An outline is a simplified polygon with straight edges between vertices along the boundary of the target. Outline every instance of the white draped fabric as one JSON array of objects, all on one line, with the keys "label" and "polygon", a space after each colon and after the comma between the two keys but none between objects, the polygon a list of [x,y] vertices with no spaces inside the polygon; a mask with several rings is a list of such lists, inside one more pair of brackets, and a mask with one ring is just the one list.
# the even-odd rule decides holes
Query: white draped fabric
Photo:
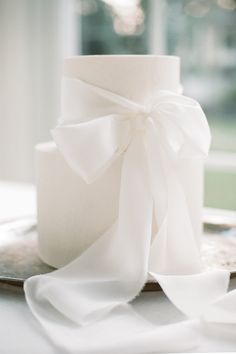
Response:
[{"label": "white draped fabric", "polygon": [[[192,99],[172,92],[162,90],[154,93],[145,104],[140,104],[111,92],[87,83],[78,79],[64,78],[64,84],[70,99],[70,114],[63,116],[59,125],[51,132],[59,150],[73,170],[88,183],[92,183],[121,155],[123,160],[122,166],[118,216],[116,222],[91,246],[79,257],[66,266],[49,274],[36,276],[27,280],[25,284],[26,299],[33,313],[38,319],[54,343],[69,353],[142,353],[165,352],[190,350],[194,342],[191,333],[181,332],[176,333],[173,324],[173,338],[164,334],[169,326],[157,327],[138,315],[129,303],[138,295],[146,281],[148,276],[159,282],[166,295],[186,316],[210,322],[236,323],[236,292],[227,292],[230,272],[219,270],[205,272],[201,263],[199,249],[194,236],[186,200],[176,168],[180,159],[197,159],[207,157],[210,141],[210,133],[206,118],[199,104]],[[83,107],[77,112],[77,97],[83,96],[85,106],[92,102],[97,102],[88,109],[91,113],[89,119],[83,115]],[[157,225],[157,235],[152,235],[153,217]]]}]

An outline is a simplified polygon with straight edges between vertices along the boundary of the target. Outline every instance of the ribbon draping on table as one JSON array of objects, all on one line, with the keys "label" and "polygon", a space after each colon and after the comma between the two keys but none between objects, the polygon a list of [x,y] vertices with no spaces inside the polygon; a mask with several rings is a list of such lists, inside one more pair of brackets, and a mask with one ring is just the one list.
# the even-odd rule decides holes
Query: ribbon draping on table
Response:
[{"label": "ribbon draping on table", "polygon": [[[92,326],[98,320],[109,318],[111,312],[131,301],[141,290],[149,273],[153,279],[159,282],[167,295],[175,305],[189,317],[203,317],[210,321],[235,322],[231,312],[215,306],[217,299],[230,304],[229,294],[220,299],[227,291],[229,272],[223,271],[203,272],[199,251],[195,238],[184,193],[176,169],[180,159],[200,159],[207,156],[210,142],[210,133],[206,118],[200,106],[195,100],[169,91],[161,90],[155,93],[144,105],[77,79],[64,78],[64,83],[70,91],[72,105],[81,91],[96,98],[97,103],[96,112],[86,122],[74,112],[73,116],[63,116],[60,125],[51,132],[59,150],[73,170],[88,183],[93,183],[119,156],[123,157],[121,176],[118,219],[103,235],[78,258],[63,268],[46,275],[33,277],[25,282],[26,297],[31,310],[47,330],[54,333],[62,323],[67,329],[76,324],[80,327]],[[159,230],[156,235],[152,235],[153,214]],[[72,349],[80,350],[78,342]]]}]

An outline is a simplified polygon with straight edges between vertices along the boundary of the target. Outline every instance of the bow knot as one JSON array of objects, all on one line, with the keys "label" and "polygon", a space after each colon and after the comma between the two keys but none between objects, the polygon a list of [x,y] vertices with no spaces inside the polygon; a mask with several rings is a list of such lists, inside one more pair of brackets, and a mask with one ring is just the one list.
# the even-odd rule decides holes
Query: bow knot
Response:
[{"label": "bow knot", "polygon": [[138,131],[144,131],[146,128],[146,123],[149,116],[149,113],[145,111],[143,111],[141,112],[136,114],[133,118],[133,125],[135,130]]},{"label": "bow knot", "polygon": [[135,122],[136,130],[141,131],[145,130],[146,126],[146,123],[149,117],[150,118],[152,115],[153,110],[153,106],[151,103],[147,103],[140,107],[140,109],[136,114],[134,120],[135,118]]},{"label": "bow knot", "polygon": [[147,102],[149,103],[144,104],[141,109],[141,112],[144,118],[145,117],[147,118],[151,116],[153,109],[153,104],[151,102]]}]

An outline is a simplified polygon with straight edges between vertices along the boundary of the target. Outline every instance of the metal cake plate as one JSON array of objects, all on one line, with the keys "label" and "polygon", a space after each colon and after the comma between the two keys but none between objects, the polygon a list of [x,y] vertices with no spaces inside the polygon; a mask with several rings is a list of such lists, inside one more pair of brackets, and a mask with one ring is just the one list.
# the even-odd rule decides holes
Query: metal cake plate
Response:
[{"label": "metal cake plate", "polygon": [[[38,256],[37,243],[37,223],[35,217],[27,217],[9,220],[0,223],[0,285],[4,287],[23,289],[23,284],[26,279],[31,276],[51,272],[54,268],[44,263]],[[219,216],[208,213],[204,220],[204,233],[202,247],[202,258],[205,265],[206,269],[213,269],[217,268],[230,270],[232,277],[236,277],[236,219],[222,216],[222,212]],[[146,283],[143,291],[156,291],[161,289],[159,284],[150,281]]]}]

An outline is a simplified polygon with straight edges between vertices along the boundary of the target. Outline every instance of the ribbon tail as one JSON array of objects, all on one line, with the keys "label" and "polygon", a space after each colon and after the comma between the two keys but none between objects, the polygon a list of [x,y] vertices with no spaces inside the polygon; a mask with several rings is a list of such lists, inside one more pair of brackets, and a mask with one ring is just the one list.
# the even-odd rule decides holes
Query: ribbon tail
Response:
[{"label": "ribbon tail", "polygon": [[[94,322],[103,317],[116,307],[125,304],[134,298],[142,288],[147,278],[147,269],[150,244],[152,217],[152,203],[151,192],[148,187],[148,179],[145,153],[141,136],[136,136],[132,141],[125,155],[122,170],[119,211],[118,222],[79,257],[65,267],[49,274],[32,277],[26,281],[25,286],[26,299],[34,314],[46,328],[50,323],[64,323],[70,321],[83,325]],[[45,309],[50,312],[50,319],[45,313]],[[60,320],[64,317],[64,322]]]},{"label": "ribbon tail", "polygon": [[[215,322],[217,315],[221,312],[217,309],[218,305],[217,303],[220,298],[225,296],[228,290],[230,271],[218,270],[213,271],[207,271],[195,274],[181,275],[164,275],[151,272],[152,277],[158,281],[167,296],[177,308],[190,318],[202,317],[209,321]],[[234,323],[236,323],[235,312],[233,316],[231,308],[231,319],[234,315]],[[218,322],[222,322],[222,317],[218,316]],[[216,303],[215,309],[211,307],[214,303]],[[234,301],[236,304],[236,297],[234,297]]]},{"label": "ribbon tail", "polygon": [[156,129],[151,119],[149,123],[149,128],[147,132],[148,136],[146,143],[149,165],[150,177],[154,200],[155,211],[155,215],[158,226],[158,232],[152,243],[152,245],[149,263],[152,271],[156,271],[161,274],[185,274],[187,269],[190,274],[199,272],[202,269],[200,259],[199,250],[194,235],[184,192],[178,178],[174,165],[172,165],[170,158],[163,147],[162,137],[158,129]]},{"label": "ribbon tail", "polygon": [[167,152],[163,149],[164,143],[159,144],[162,138],[160,134],[157,140],[155,129],[150,121],[149,135],[146,144],[148,151],[150,178],[154,197],[155,211],[155,215],[159,228],[157,234],[152,243],[149,262],[149,273],[153,279],[159,282],[164,292],[177,308],[190,318],[201,317],[208,321],[217,322],[218,315],[218,322],[222,322],[236,323],[235,314],[230,313],[227,309],[231,303],[236,301],[235,293],[231,295],[230,293],[225,296],[228,287],[230,274],[228,271],[216,270],[208,272],[204,272],[197,243],[194,235],[184,191],[180,182],[171,159]]}]

